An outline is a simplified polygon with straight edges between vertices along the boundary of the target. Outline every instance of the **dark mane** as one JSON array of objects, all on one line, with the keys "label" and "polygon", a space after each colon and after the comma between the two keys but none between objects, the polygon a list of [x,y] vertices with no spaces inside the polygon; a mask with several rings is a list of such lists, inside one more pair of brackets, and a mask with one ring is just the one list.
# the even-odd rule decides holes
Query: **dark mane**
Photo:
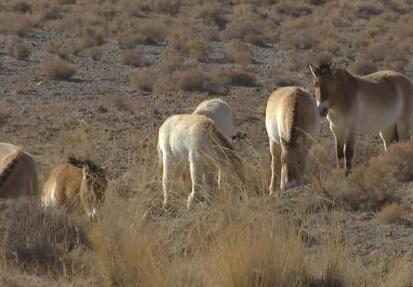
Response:
[{"label": "dark mane", "polygon": [[67,162],[70,164],[79,168],[84,168],[82,167],[87,166],[89,170],[93,173],[97,173],[103,171],[103,168],[95,163],[93,161],[88,159],[84,160],[78,159],[74,157],[69,157]]}]

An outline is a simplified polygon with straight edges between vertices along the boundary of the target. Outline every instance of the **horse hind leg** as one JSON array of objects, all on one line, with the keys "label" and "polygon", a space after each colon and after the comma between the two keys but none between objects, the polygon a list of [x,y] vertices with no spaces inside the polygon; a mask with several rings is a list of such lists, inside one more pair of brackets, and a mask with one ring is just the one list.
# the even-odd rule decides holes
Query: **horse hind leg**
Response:
[{"label": "horse hind leg", "polygon": [[399,141],[399,136],[398,129],[396,125],[392,125],[392,126],[388,128],[381,131],[380,132],[380,136],[382,139],[384,146],[385,151],[387,151],[387,150],[392,143],[395,142]]},{"label": "horse hind leg", "polygon": [[163,169],[162,180],[162,186],[164,199],[163,202],[163,207],[167,209],[168,201],[168,192],[170,191],[172,183],[171,181],[171,177],[174,173],[173,170],[173,166],[171,158],[165,153],[163,154],[162,165]]},{"label": "horse hind leg", "polygon": [[190,195],[188,196],[187,207],[188,211],[191,207],[192,203],[198,192],[203,178],[203,173],[202,160],[197,156],[193,154],[190,154],[189,158],[190,176],[191,176],[192,188]]},{"label": "horse hind leg", "polygon": [[402,117],[404,118],[399,119],[396,124],[396,130],[398,135],[399,141],[408,141],[410,140],[410,136],[409,132],[410,122],[408,118]]},{"label": "horse hind leg", "polygon": [[272,140],[270,139],[269,141],[271,157],[271,177],[269,189],[269,195],[270,195],[274,194],[276,187],[277,167],[277,160],[279,160],[277,157],[277,150],[276,143]]}]

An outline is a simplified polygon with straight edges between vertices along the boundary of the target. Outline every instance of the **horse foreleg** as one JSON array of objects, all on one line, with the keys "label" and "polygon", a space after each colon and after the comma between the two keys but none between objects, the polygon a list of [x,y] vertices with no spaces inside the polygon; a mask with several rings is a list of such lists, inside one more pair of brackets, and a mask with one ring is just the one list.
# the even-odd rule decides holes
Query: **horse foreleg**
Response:
[{"label": "horse foreleg", "polygon": [[354,155],[355,143],[356,135],[355,131],[352,131],[347,134],[346,139],[344,150],[345,160],[345,173],[347,177],[351,172],[352,164],[352,160]]},{"label": "horse foreleg", "polygon": [[333,134],[335,140],[336,156],[337,168],[341,170],[344,166],[344,150],[346,139],[346,134],[345,130],[337,127],[330,124],[330,128]]}]

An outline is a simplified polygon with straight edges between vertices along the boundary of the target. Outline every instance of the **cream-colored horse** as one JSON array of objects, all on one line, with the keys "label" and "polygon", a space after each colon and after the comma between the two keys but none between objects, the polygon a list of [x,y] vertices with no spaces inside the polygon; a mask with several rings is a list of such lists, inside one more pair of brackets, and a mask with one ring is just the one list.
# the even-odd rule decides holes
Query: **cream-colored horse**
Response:
[{"label": "cream-colored horse", "polygon": [[164,198],[164,207],[167,207],[168,201],[168,193],[170,192],[173,181],[181,176],[176,172],[182,169],[182,165],[188,165],[189,167],[192,184],[192,190],[188,198],[187,207],[189,209],[193,200],[202,184],[211,188],[218,169],[233,169],[242,180],[240,161],[236,155],[230,142],[220,133],[213,120],[203,115],[193,114],[183,114],[170,116],[161,126],[159,130],[158,150],[163,169],[162,183]]},{"label": "cream-colored horse", "polygon": [[68,206],[80,203],[91,220],[96,220],[97,208],[101,205],[104,200],[104,195],[107,184],[106,173],[104,168],[100,167],[91,161],[87,160],[83,161],[72,158],[69,158],[68,162],[58,165],[53,169],[44,185],[42,193],[42,204],[47,207],[51,206],[58,207],[65,205]]},{"label": "cream-colored horse", "polygon": [[29,154],[23,151],[18,147],[12,144],[6,143],[0,143],[0,198],[9,198],[30,195],[39,195],[39,184],[38,167],[33,157]]},{"label": "cream-colored horse", "polygon": [[413,106],[413,86],[409,79],[400,73],[392,71],[381,71],[364,76],[358,76],[351,73],[344,68],[336,65],[322,64],[318,66],[309,65],[314,78],[315,94],[320,115],[327,116],[336,144],[337,166],[341,168],[344,160],[346,175],[351,171],[351,163],[354,153],[357,132],[380,133],[386,150],[392,142],[400,140],[409,140],[409,130]]},{"label": "cream-colored horse", "polygon": [[229,140],[231,140],[232,135],[234,131],[234,122],[233,113],[230,106],[227,102],[223,100],[218,98],[213,98],[215,99],[206,100],[200,103],[192,114],[199,114],[204,115],[208,117],[214,121],[216,126],[221,133]]},{"label": "cream-colored horse", "polygon": [[303,89],[298,87],[283,87],[273,92],[267,101],[265,124],[269,139],[270,151],[272,156],[271,167],[271,181],[268,193],[273,194],[275,190],[276,170],[276,144],[281,145],[281,173],[280,186],[281,190],[293,187],[300,183],[304,169],[308,151],[320,132],[320,120],[315,102],[312,95]]}]

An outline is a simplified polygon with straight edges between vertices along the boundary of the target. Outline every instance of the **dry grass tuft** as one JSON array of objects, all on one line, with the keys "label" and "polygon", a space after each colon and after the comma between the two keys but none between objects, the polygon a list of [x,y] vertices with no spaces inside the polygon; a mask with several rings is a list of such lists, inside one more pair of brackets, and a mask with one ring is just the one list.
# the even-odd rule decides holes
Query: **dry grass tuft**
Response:
[{"label": "dry grass tuft", "polygon": [[386,204],[396,201],[397,199],[395,192],[398,183],[409,181],[413,178],[411,163],[413,159],[413,146],[409,143],[402,143],[392,145],[387,152],[372,158],[366,162],[359,164],[352,170],[352,174],[347,178],[344,176],[342,171],[329,173],[323,177],[321,184],[321,190],[326,193],[334,199],[344,204],[344,206],[354,209],[361,209],[374,210]]},{"label": "dry grass tuft", "polygon": [[389,224],[396,223],[400,221],[405,217],[408,212],[406,208],[402,205],[397,203],[395,203],[384,206],[376,216],[375,222],[379,224]]},{"label": "dry grass tuft", "polygon": [[19,60],[25,60],[30,56],[31,52],[31,48],[21,40],[20,39],[16,39],[14,40],[8,44],[7,49],[10,54],[14,57]]},{"label": "dry grass tuft", "polygon": [[247,87],[256,86],[257,84],[255,75],[248,71],[243,69],[232,69],[227,71],[227,75],[229,82],[229,84],[236,86],[243,86]]},{"label": "dry grass tuft", "polygon": [[27,13],[32,13],[32,5],[31,5],[25,1],[18,1],[14,2],[12,7],[13,11],[24,14]]},{"label": "dry grass tuft", "polygon": [[67,52],[65,48],[64,49],[63,44],[52,41],[47,41],[43,46],[43,47],[48,53],[53,54],[60,57],[60,58],[65,59],[67,58]]},{"label": "dry grass tuft", "polygon": [[147,67],[148,68],[143,68],[136,71],[131,75],[131,82],[139,89],[146,92],[152,92],[157,81],[158,76],[158,72],[155,68]]},{"label": "dry grass tuft", "polygon": [[13,89],[14,93],[21,95],[26,95],[30,94],[34,90],[33,86],[29,83],[25,82],[20,82],[20,81],[13,84]]},{"label": "dry grass tuft", "polygon": [[95,60],[93,61],[98,61],[102,58],[104,51],[101,47],[93,47],[88,50],[88,53],[91,59]]},{"label": "dry grass tuft", "polygon": [[131,112],[135,111],[136,107],[134,101],[130,98],[125,96],[117,95],[113,95],[109,96],[103,96],[100,101],[103,108],[108,110],[110,109],[114,109],[118,111],[124,111]]},{"label": "dry grass tuft", "polygon": [[73,77],[76,73],[76,69],[73,65],[69,63],[64,60],[57,57],[49,58],[46,62],[45,61],[44,68],[48,78],[52,80],[68,80]]},{"label": "dry grass tuft", "polygon": [[247,44],[239,40],[234,40],[225,45],[226,46],[225,55],[228,60],[232,62],[234,62],[241,65],[247,65],[252,63],[253,61],[253,55],[251,50]]},{"label": "dry grass tuft", "polygon": [[150,64],[147,58],[144,56],[143,52],[137,49],[128,49],[123,51],[122,50],[121,60],[124,65],[127,65],[135,67],[144,67],[149,65]]},{"label": "dry grass tuft", "polygon": [[6,217],[2,219],[4,223],[4,236],[0,242],[2,249],[1,257],[8,265],[17,266],[28,272],[33,273],[62,275],[70,272],[69,260],[63,256],[64,252],[68,252],[82,246],[88,246],[85,234],[82,229],[63,214],[52,210],[47,210],[40,206],[39,202],[35,202],[31,199],[27,200],[11,201],[2,202],[2,208],[9,211],[3,213]]}]

